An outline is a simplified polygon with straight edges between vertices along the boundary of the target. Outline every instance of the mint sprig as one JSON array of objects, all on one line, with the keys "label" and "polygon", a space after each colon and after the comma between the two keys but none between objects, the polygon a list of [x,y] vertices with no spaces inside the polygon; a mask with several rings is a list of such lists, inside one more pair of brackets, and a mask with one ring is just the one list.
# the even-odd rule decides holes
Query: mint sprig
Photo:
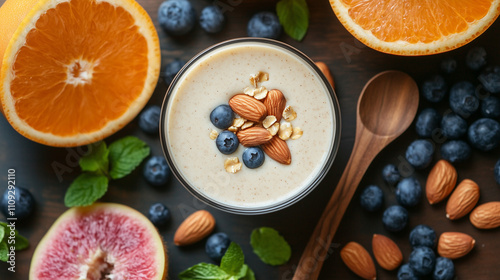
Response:
[{"label": "mint sprig", "polygon": [[17,230],[14,230],[15,236],[14,234],[14,239],[15,243],[9,238],[11,229],[6,225],[8,224],[0,221],[0,261],[7,262],[9,257],[8,256],[11,245],[15,247],[15,251],[23,250],[29,246],[29,242],[25,237],[21,236]]},{"label": "mint sprig", "polygon": [[64,202],[67,207],[82,206],[86,206],[90,205],[103,196],[107,192],[109,180],[122,178],[131,173],[150,153],[150,149],[144,141],[132,136],[127,136],[112,143],[107,147],[104,141],[88,145],[88,152],[78,161],[83,173],[72,182],[65,195]]},{"label": "mint sprig", "polygon": [[254,253],[265,263],[271,265],[281,265],[285,263],[290,259],[291,255],[291,247],[283,237],[275,229],[268,227],[262,227],[252,231],[251,236],[251,240],[250,242],[253,248]]},{"label": "mint sprig", "polygon": [[308,6],[306,0],[280,0],[276,6],[276,10],[279,20],[285,31],[289,36],[298,41],[302,40],[306,34],[309,26],[309,11]]}]

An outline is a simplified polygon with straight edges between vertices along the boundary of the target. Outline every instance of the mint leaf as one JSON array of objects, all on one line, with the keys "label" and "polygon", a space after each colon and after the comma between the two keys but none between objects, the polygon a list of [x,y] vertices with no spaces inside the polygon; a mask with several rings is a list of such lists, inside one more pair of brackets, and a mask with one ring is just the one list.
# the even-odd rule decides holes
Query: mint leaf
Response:
[{"label": "mint leaf", "polygon": [[307,32],[309,24],[309,13],[308,6],[306,0],[281,0],[276,4],[276,9],[279,20],[285,31],[289,36],[298,41],[302,40]]},{"label": "mint leaf", "polygon": [[5,228],[2,226],[0,226],[0,242],[2,242],[5,235]]},{"label": "mint leaf", "polygon": [[[222,269],[231,275],[237,275],[240,271],[241,270],[244,263],[244,256],[243,252],[241,248],[237,243],[231,242],[223,257],[222,258],[220,266],[221,268]],[[246,273],[242,275],[244,276]]]},{"label": "mint leaf", "polygon": [[9,251],[8,246],[6,242],[1,242],[0,245],[0,261],[7,262],[8,260],[8,253]]},{"label": "mint leaf", "polygon": [[230,277],[226,272],[217,266],[213,264],[203,263],[199,263],[183,271],[179,275],[180,280],[224,280]]},{"label": "mint leaf", "polygon": [[275,230],[271,228],[267,227],[261,227],[252,231],[251,236],[251,243],[254,252],[264,263],[272,265],[280,265],[286,263],[290,259],[291,255],[291,249],[289,245],[283,237]]},{"label": "mint leaf", "polygon": [[83,172],[84,171],[97,172],[100,174],[107,175],[109,167],[109,162],[108,157],[109,151],[104,141],[100,141],[100,142],[88,145],[89,152],[85,155],[79,160],[79,164]]},{"label": "mint leaf", "polygon": [[109,146],[109,158],[111,166],[110,175],[112,179],[118,179],[123,177],[127,175],[133,171],[142,161],[142,160],[148,156],[150,152],[150,148],[146,143],[141,140],[137,138],[132,136],[128,136],[114,142]]},{"label": "mint leaf", "polygon": [[253,270],[248,267],[246,275],[242,278],[239,279],[241,280],[255,280],[255,275],[253,271]]},{"label": "mint leaf", "polygon": [[15,250],[17,251],[22,250],[28,247],[29,245],[29,241],[23,236],[18,233],[16,229],[15,242]]},{"label": "mint leaf", "polygon": [[66,207],[81,206],[85,206],[90,205],[98,199],[102,197],[106,193],[108,186],[108,179],[106,176],[97,174],[89,173],[83,173],[74,180],[68,189],[65,196],[64,200]]},{"label": "mint leaf", "polygon": [[233,276],[237,278],[235,279],[241,279],[247,275],[249,269],[248,265],[244,264],[243,264],[240,269],[236,275]]}]

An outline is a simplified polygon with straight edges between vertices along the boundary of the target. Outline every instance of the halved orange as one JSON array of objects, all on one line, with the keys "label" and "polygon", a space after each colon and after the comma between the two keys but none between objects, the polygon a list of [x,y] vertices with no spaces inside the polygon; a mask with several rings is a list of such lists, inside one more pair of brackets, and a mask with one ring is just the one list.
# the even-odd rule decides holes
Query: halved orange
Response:
[{"label": "halved orange", "polygon": [[420,0],[330,0],[331,7],[340,21],[349,32],[366,45],[376,50],[387,53],[402,55],[425,55],[445,52],[459,47],[471,41],[481,34],[493,23],[500,13],[500,0],[430,0],[426,1]]},{"label": "halved orange", "polygon": [[53,146],[78,146],[98,141],[121,129],[137,115],[151,97],[157,82],[160,68],[160,51],[158,35],[150,18],[144,9],[133,0],[7,0],[0,9],[0,60],[1,64],[0,81],[0,96],[1,108],[9,123],[20,133],[26,137],[40,143]]}]

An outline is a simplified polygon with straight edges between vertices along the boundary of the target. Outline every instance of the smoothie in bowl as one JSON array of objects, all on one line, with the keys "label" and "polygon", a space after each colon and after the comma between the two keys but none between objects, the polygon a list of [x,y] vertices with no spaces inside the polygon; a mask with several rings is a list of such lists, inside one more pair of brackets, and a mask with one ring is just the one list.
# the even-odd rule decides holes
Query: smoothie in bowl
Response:
[{"label": "smoothie in bowl", "polygon": [[[243,38],[224,42],[205,50],[190,61],[180,72],[169,87],[163,104],[160,128],[160,134],[163,150],[170,166],[177,179],[195,196],[210,205],[225,211],[242,214],[259,214],[275,211],[288,206],[302,198],[318,185],[331,167],[339,145],[340,137],[340,113],[338,103],[333,90],[319,70],[310,59],[295,49],[283,43],[265,39]],[[211,119],[212,110],[220,106],[233,109],[233,116],[229,127],[218,128]],[[250,147],[264,151],[263,163],[257,167],[243,160],[259,159],[259,155],[254,153],[250,156],[243,154]],[[229,152],[221,145],[233,146]],[[234,139],[222,138],[232,134]]]}]

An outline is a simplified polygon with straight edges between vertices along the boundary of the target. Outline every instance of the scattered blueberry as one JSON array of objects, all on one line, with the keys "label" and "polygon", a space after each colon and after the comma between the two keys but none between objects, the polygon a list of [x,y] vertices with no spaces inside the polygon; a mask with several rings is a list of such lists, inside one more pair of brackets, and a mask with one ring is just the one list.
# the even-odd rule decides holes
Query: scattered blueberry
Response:
[{"label": "scattered blueberry", "polygon": [[171,215],[170,211],[164,204],[160,203],[156,203],[152,205],[151,206],[149,210],[149,217],[150,221],[157,227],[165,226],[170,219]]},{"label": "scattered blueberry", "polygon": [[435,280],[453,280],[455,275],[455,270],[454,265],[452,260],[444,257],[437,257],[436,260],[435,267],[432,275],[432,279]]},{"label": "scattered blueberry", "polygon": [[497,147],[500,143],[500,123],[492,119],[486,118],[481,118],[472,123],[469,128],[468,133],[468,139],[472,146],[482,151],[489,151]]},{"label": "scattered blueberry", "polygon": [[481,101],[481,113],[483,117],[495,119],[500,117],[500,98],[493,96],[488,96]]},{"label": "scattered blueberry", "polygon": [[396,197],[398,201],[402,206],[407,207],[412,207],[417,205],[420,201],[422,194],[422,188],[420,182],[416,179],[412,177],[407,177],[409,178],[405,178],[398,183],[396,190]]},{"label": "scattered blueberry", "polygon": [[388,230],[392,232],[396,232],[400,231],[406,227],[409,218],[407,210],[403,207],[398,205],[394,205],[389,207],[384,211],[382,220],[384,227]]},{"label": "scattered blueberry", "polygon": [[242,158],[243,162],[247,167],[252,169],[260,167],[263,164],[265,157],[263,150],[259,147],[250,147],[245,149],[242,155]]},{"label": "scattered blueberry", "polygon": [[382,172],[382,176],[385,182],[386,182],[391,185],[393,185],[397,183],[401,178],[401,176],[398,169],[397,168],[394,164],[388,164],[383,168]]},{"label": "scattered blueberry", "polygon": [[412,247],[417,247],[422,246],[426,247],[433,248],[436,246],[437,239],[436,232],[430,227],[426,225],[422,224],[420,224],[413,228],[409,236],[410,243]]},{"label": "scattered blueberry", "polygon": [[445,58],[441,63],[441,69],[444,73],[449,74],[450,74],[456,71],[458,65],[456,60],[452,58]]},{"label": "scattered blueberry", "polygon": [[382,207],[384,199],[383,193],[382,191],[378,186],[374,185],[370,185],[365,188],[361,194],[360,199],[360,203],[363,208],[368,211],[373,212],[378,210]]},{"label": "scattered blueberry", "polygon": [[210,115],[210,119],[213,125],[218,128],[221,129],[226,129],[230,127],[232,125],[234,117],[234,113],[232,110],[229,105],[227,105],[223,104],[218,106],[212,111]]},{"label": "scattered blueberry", "polygon": [[249,37],[261,37],[274,39],[278,39],[282,31],[282,27],[276,14],[271,12],[263,11],[265,12],[260,12],[256,14],[252,17],[248,23],[247,29],[247,33]]},{"label": "scattered blueberry", "polygon": [[166,84],[169,85],[180,70],[185,64],[186,62],[180,59],[174,59],[173,61],[167,64],[161,74]]},{"label": "scattered blueberry", "polygon": [[463,137],[467,132],[467,122],[461,117],[455,113],[451,113],[444,115],[441,121],[441,131],[442,135],[448,139],[458,139]]},{"label": "scattered blueberry", "polygon": [[434,145],[428,140],[424,140],[420,139],[412,142],[409,146],[406,151],[406,158],[410,164],[414,167],[418,169],[422,169],[428,166],[432,160],[434,152]]},{"label": "scattered blueberry", "polygon": [[163,185],[167,182],[171,172],[166,160],[163,156],[153,156],[149,158],[144,167],[143,174],[147,182],[154,186],[159,186]]},{"label": "scattered blueberry", "polygon": [[429,138],[433,136],[433,135],[440,126],[441,116],[435,109],[431,108],[426,108],[419,113],[417,117],[416,124],[416,131],[419,136],[423,138]]},{"label": "scattered blueberry", "polygon": [[462,140],[451,140],[442,144],[440,151],[442,158],[452,163],[458,162],[462,162],[470,158],[471,154],[471,149],[468,143]]},{"label": "scattered blueberry", "polygon": [[397,279],[400,280],[419,280],[419,278],[415,273],[408,263],[404,264],[399,268],[397,275]]},{"label": "scattered blueberry", "polygon": [[226,130],[225,130],[220,133],[216,139],[216,145],[220,152],[227,155],[232,153],[235,152],[238,147],[239,143],[239,141],[237,137],[233,132]]},{"label": "scattered blueberry", "polygon": [[409,257],[409,264],[412,269],[416,275],[420,276],[424,276],[429,275],[433,272],[436,261],[436,257],[434,251],[428,247],[421,246],[419,247],[414,247]]},{"label": "scattered blueberry", "polygon": [[486,90],[492,93],[499,93],[500,91],[500,66],[496,66],[492,67],[489,67],[484,70],[478,77],[478,79]]},{"label": "scattered blueberry", "polygon": [[188,32],[192,30],[196,23],[196,13],[189,0],[168,0],[161,3],[158,12],[158,20],[162,28],[168,33],[175,36],[187,34]]},{"label": "scattered blueberry", "polygon": [[141,129],[142,130],[147,133],[154,134],[159,132],[159,122],[161,111],[161,110],[160,106],[156,105],[152,105],[144,110],[143,111],[140,115],[138,124]]},{"label": "scattered blueberry", "polygon": [[494,173],[495,179],[498,184],[500,184],[500,160],[498,160],[494,167]]},{"label": "scattered blueberry", "polygon": [[[24,219],[31,215],[33,211],[35,205],[35,201],[30,191],[22,187],[16,186],[15,190],[10,190],[7,188],[4,193],[1,200],[0,209],[4,216],[11,218],[16,218],[20,220]],[[15,211],[15,216],[9,215],[9,200],[14,201]]]},{"label": "scattered blueberry", "polygon": [[223,233],[224,232],[220,232],[212,235],[208,238],[205,245],[205,249],[208,256],[213,260],[218,263],[220,262],[231,242],[227,234]]},{"label": "scattered blueberry", "polygon": [[439,75],[436,75],[424,81],[421,87],[421,92],[424,98],[431,102],[436,103],[442,100],[445,96],[447,92],[448,88],[447,84],[443,77]]},{"label": "scattered blueberry", "polygon": [[487,55],[486,50],[482,47],[475,47],[471,49],[470,49],[467,54],[465,60],[467,66],[471,69],[475,71],[486,65],[486,59]]},{"label": "scattered blueberry", "polygon": [[225,23],[225,17],[221,10],[218,6],[214,5],[210,5],[205,7],[202,11],[199,19],[200,25],[202,29],[209,33],[216,33],[220,32],[223,28]]},{"label": "scattered blueberry", "polygon": [[475,93],[476,89],[473,84],[467,81],[463,81],[457,83],[452,86],[450,90],[449,103],[452,110],[463,118],[467,118],[475,112],[476,112],[479,107],[479,101]]}]

